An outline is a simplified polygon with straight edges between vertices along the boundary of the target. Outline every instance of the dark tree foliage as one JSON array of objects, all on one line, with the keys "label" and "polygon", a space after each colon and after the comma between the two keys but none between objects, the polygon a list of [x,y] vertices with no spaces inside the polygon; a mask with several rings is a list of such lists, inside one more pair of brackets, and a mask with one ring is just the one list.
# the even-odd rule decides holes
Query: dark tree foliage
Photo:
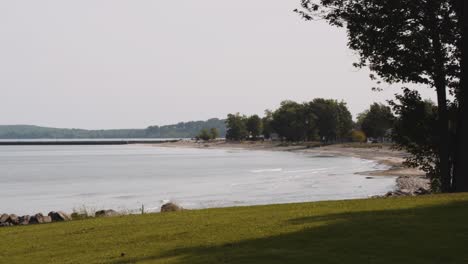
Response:
[{"label": "dark tree foliage", "polygon": [[[434,129],[438,122],[438,107],[431,101],[424,101],[417,91],[405,88],[402,95],[396,95],[396,99],[389,102],[396,114],[392,135],[393,140],[397,149],[406,150],[410,155],[407,159],[406,164],[412,167],[420,168],[427,173],[431,180],[432,188],[436,191],[440,191],[441,187],[441,180],[438,176],[440,173],[440,162],[438,148],[438,143],[440,140],[440,135],[438,130]],[[450,132],[453,136],[455,132],[455,127],[457,106],[454,104],[449,104],[449,114]],[[450,145],[454,144],[455,137],[451,137]],[[454,161],[450,159],[450,166]]]},{"label": "dark tree foliage", "polygon": [[272,113],[271,124],[272,130],[282,138],[288,141],[303,141],[320,140],[326,142],[335,142],[349,139],[353,124],[352,117],[345,103],[327,99],[318,98],[310,102],[300,104],[292,101],[286,101],[282,102],[280,108]]},{"label": "dark tree foliage", "polygon": [[[390,83],[412,83],[423,84],[436,88],[438,103],[438,121],[436,126],[439,134],[438,149],[438,156],[440,167],[441,191],[449,191],[454,187],[455,177],[450,166],[451,155],[453,151],[449,149],[449,116],[446,92],[447,88],[458,97],[461,111],[458,116],[459,139],[466,143],[466,136],[462,136],[463,121],[466,92],[460,85],[466,75],[466,61],[462,60],[466,55],[465,44],[467,23],[464,18],[467,8],[465,1],[455,0],[405,0],[401,1],[385,0],[301,0],[302,10],[296,10],[309,20],[318,19],[324,19],[332,25],[346,28],[348,35],[348,46],[357,52],[359,60],[354,66],[359,67],[367,67],[374,73],[370,76],[379,83],[383,81]],[[458,156],[467,161],[467,149],[459,148]]]},{"label": "dark tree foliage", "polygon": [[387,131],[393,127],[394,117],[391,108],[382,104],[375,103],[370,106],[370,108],[363,113],[360,114],[358,119],[359,121],[361,130],[365,133],[367,137],[376,138],[383,138],[386,134]]},{"label": "dark tree foliage", "polygon": [[417,91],[405,89],[403,95],[396,95],[396,100],[389,102],[396,114],[395,124],[392,133],[392,138],[397,149],[404,150],[411,154],[406,161],[406,165],[422,169],[430,177],[433,190],[440,190],[440,178],[436,176],[439,174],[440,164],[438,156],[438,146],[439,138],[437,130],[432,128],[437,125],[437,108],[431,101],[423,101]]},{"label": "dark tree foliage", "polygon": [[338,118],[337,123],[338,121],[337,132],[337,140],[342,141],[347,139],[351,137],[351,132],[354,126],[354,122],[353,121],[352,116],[345,102],[341,102],[337,103]]},{"label": "dark tree foliage", "polygon": [[325,142],[333,142],[342,141],[350,137],[350,133],[352,129],[353,125],[352,117],[345,103],[334,100],[328,99],[316,98],[312,102],[306,103],[306,108],[311,115],[315,117],[315,123],[317,132],[321,140]]},{"label": "dark tree foliage", "polygon": [[253,115],[249,117],[246,122],[247,130],[252,139],[255,140],[262,134],[263,127],[262,120],[258,115]]},{"label": "dark tree foliage", "polygon": [[226,134],[226,139],[228,140],[232,140],[239,141],[247,139],[249,135],[246,124],[247,119],[245,116],[241,116],[238,112],[237,114],[229,114],[226,120],[226,125],[227,129]]},{"label": "dark tree foliage", "polygon": [[359,60],[354,66],[361,67],[368,67],[387,83],[417,83],[428,84],[435,87],[438,73],[444,75],[446,84],[453,88],[457,87],[459,76],[459,50],[457,46],[460,40],[454,8],[448,1],[436,0],[425,1],[417,0],[405,0],[401,1],[387,0],[302,0],[302,10],[297,10],[307,19],[324,19],[332,25],[346,28],[348,33],[348,46],[359,54]]},{"label": "dark tree foliage", "polygon": [[307,111],[303,104],[301,104],[291,101],[282,101],[280,108],[273,112],[272,117],[271,125],[274,131],[282,138],[288,141],[301,141],[308,140],[313,132],[315,125],[315,116],[311,112]]},{"label": "dark tree foliage", "polygon": [[333,104],[333,100],[329,100],[318,98],[306,104],[307,109],[315,116],[317,132],[320,138],[320,140],[326,142],[335,141],[337,133],[337,129],[338,123],[337,124],[338,114],[337,110]]}]

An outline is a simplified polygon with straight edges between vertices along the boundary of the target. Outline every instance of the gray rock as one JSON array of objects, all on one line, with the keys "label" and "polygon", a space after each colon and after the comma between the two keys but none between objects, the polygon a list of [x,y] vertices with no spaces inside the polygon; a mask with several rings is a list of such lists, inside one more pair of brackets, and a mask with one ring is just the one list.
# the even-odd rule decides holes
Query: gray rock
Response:
[{"label": "gray rock", "polygon": [[39,213],[35,215],[30,218],[29,224],[39,224],[44,223],[44,215],[43,217],[42,213]]},{"label": "gray rock", "polygon": [[171,203],[167,203],[161,206],[161,212],[171,212],[182,211],[183,209],[182,207],[174,203],[169,202]]},{"label": "gray rock", "polygon": [[7,214],[2,214],[0,217],[0,224],[3,223],[7,222],[9,218],[9,215]]},{"label": "gray rock", "polygon": [[95,213],[95,217],[108,217],[119,216],[119,213],[114,210],[110,209],[111,210],[102,210],[98,211]]},{"label": "gray rock", "polygon": [[46,215],[48,216],[43,216],[43,223],[51,223],[52,221],[52,220],[51,216],[50,216]]},{"label": "gray rock", "polygon": [[55,212],[53,211],[51,212],[49,212],[48,216],[50,216],[52,221],[53,222],[68,221],[72,220],[71,216],[67,214],[62,211]]},{"label": "gray rock", "polygon": [[18,225],[19,223],[19,218],[18,216],[14,214],[10,214],[9,217],[8,222],[13,225]]},{"label": "gray rock", "polygon": [[19,225],[28,225],[30,221],[31,217],[32,216],[26,215],[19,217]]}]

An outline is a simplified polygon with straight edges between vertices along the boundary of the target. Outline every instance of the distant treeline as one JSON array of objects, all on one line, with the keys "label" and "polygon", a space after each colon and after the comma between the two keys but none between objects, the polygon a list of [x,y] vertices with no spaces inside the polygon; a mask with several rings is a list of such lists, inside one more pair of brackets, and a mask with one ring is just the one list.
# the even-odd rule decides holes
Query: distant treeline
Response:
[{"label": "distant treeline", "polygon": [[201,130],[215,128],[218,130],[221,137],[225,137],[226,129],[225,120],[214,118],[206,121],[200,121],[182,122],[173,125],[159,126],[151,126],[145,129],[123,129],[101,130],[70,129],[54,128],[27,125],[0,125],[0,139],[80,139],[87,138],[91,139],[108,138],[191,138],[196,137]]},{"label": "distant treeline", "polygon": [[269,110],[265,110],[265,116],[261,118],[257,115],[247,116],[239,114],[229,114],[226,120],[227,130],[226,135],[226,139],[231,140],[255,140],[259,138],[270,139],[276,139],[288,141],[318,141],[327,142],[364,141],[369,138],[383,139],[392,127],[394,118],[390,107],[375,103],[367,110],[358,116],[358,122],[354,122],[345,102],[329,99],[318,98],[309,102],[299,103],[292,101],[283,101],[278,109],[273,111]]}]

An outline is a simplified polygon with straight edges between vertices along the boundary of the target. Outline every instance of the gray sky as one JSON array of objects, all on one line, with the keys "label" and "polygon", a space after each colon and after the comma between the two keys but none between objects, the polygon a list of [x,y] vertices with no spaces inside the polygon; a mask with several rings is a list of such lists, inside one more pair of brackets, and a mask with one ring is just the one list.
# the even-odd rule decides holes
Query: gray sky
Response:
[{"label": "gray sky", "polygon": [[[398,87],[389,87],[382,93],[371,92],[372,83],[366,70],[356,70],[351,64],[357,59],[346,46],[346,33],[321,22],[307,22],[291,11],[299,5],[300,0],[239,0],[235,1],[215,0],[40,0],[0,0],[0,124],[32,124],[59,127],[100,128],[135,128],[216,117],[224,118],[227,113],[263,114],[263,110],[275,108],[285,99],[307,101],[317,97],[345,100],[354,116],[365,109],[373,101],[383,102],[399,91]],[[433,96],[432,90],[426,89],[424,97]]]}]

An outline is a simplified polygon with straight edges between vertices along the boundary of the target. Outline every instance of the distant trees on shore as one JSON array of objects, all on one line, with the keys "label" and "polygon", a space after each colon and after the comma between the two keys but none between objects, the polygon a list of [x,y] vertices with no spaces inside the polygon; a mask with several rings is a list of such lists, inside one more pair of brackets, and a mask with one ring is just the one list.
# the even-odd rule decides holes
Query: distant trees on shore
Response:
[{"label": "distant trees on shore", "polygon": [[347,107],[345,102],[339,102],[336,100],[317,98],[310,102],[300,103],[292,101],[283,101],[278,109],[271,111],[267,110],[263,119],[256,115],[248,117],[244,115],[236,114],[229,114],[226,120],[226,140],[257,140],[261,134],[265,139],[269,139],[274,135],[282,140],[291,141],[311,141],[336,142],[347,141],[351,139],[351,132],[353,128],[352,116]]},{"label": "distant trees on shore", "polygon": [[118,139],[123,138],[192,138],[197,136],[202,129],[216,128],[219,133],[219,137],[224,137],[226,132],[225,120],[215,118],[204,121],[199,121],[181,122],[172,125],[156,126],[151,126],[145,129],[121,129],[99,130],[69,129],[43,127],[28,125],[0,125],[0,139],[85,139],[114,138]]},{"label": "distant trees on shore", "polygon": [[381,138],[388,136],[388,130],[392,128],[395,120],[395,118],[390,107],[379,103],[375,103],[370,106],[370,108],[357,116],[357,126],[364,132],[367,137],[376,138],[376,139]]},{"label": "distant trees on shore", "polygon": [[199,134],[195,137],[198,140],[205,140],[203,141],[213,140],[217,139],[219,136],[219,132],[217,128],[213,128],[209,129],[202,129]]}]

